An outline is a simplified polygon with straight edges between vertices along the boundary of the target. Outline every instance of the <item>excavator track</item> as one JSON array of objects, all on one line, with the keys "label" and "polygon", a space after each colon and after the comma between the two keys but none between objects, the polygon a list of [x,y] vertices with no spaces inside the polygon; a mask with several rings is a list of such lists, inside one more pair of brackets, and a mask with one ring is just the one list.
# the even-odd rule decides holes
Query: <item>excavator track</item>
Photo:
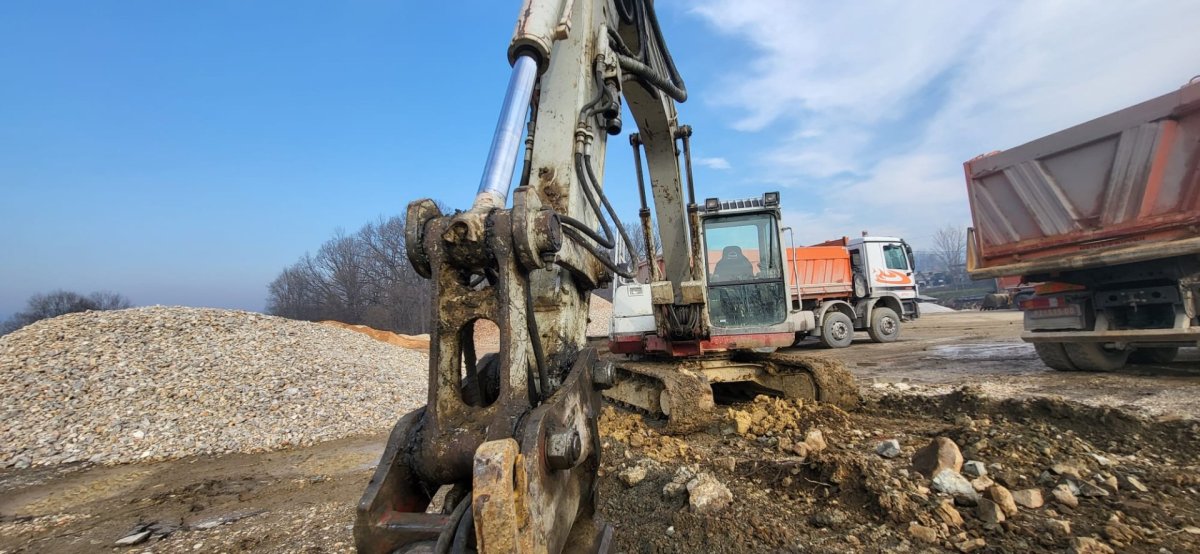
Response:
[{"label": "excavator track", "polygon": [[747,401],[760,394],[828,403],[851,410],[860,404],[860,396],[852,375],[838,359],[792,353],[759,354],[736,353],[728,355],[688,360],[613,360],[616,372],[614,386],[603,393],[606,398],[616,404],[664,421],[664,433],[683,434],[699,431],[708,426],[717,415],[716,405]]}]

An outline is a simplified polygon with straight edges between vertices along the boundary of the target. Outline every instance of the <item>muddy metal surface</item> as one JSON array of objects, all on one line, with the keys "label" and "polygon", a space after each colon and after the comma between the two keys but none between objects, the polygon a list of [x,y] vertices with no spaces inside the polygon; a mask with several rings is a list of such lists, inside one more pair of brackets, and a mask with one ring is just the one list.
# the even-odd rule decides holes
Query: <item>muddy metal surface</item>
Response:
[{"label": "muddy metal surface", "polygon": [[[1069,538],[1044,532],[1045,519],[1072,521],[1072,536],[1105,538],[1106,523],[1116,514],[1136,534],[1115,548],[1138,552],[1183,552],[1200,550],[1200,510],[1196,426],[1200,388],[1200,357],[1194,348],[1182,352],[1178,362],[1108,374],[1062,373],[1043,368],[1029,347],[1019,342],[1020,314],[1013,312],[967,312],[927,316],[904,330],[899,344],[877,345],[863,339],[847,350],[831,351],[802,345],[804,353],[844,358],[870,399],[865,409],[851,413],[805,407],[796,430],[813,425],[823,429],[831,448],[800,465],[776,444],[717,429],[678,439],[656,435],[652,425],[616,422],[641,431],[610,438],[601,485],[602,511],[617,527],[617,547],[623,552],[716,551],[833,551],[954,550],[961,541],[985,540],[985,550],[1065,552]],[[289,451],[107,467],[68,466],[0,472],[0,552],[350,552],[353,509],[382,450],[386,429],[376,429],[363,436]],[[1115,466],[1096,471],[1141,475],[1150,491],[1084,499],[1078,509],[1046,508],[1012,517],[1006,526],[984,528],[962,507],[966,527],[946,530],[935,543],[918,543],[904,531],[912,520],[929,523],[927,507],[911,498],[919,484],[903,481],[893,490],[889,480],[912,450],[937,435],[949,435],[966,448],[987,435],[994,445],[970,453],[989,463],[1001,462],[1031,487],[1044,466],[1059,461],[1085,465],[1091,452],[1111,458]],[[687,503],[662,497],[661,488],[681,465],[696,465],[729,485],[734,503],[723,513],[709,517],[688,512]],[[661,459],[642,484],[628,488],[614,474],[645,456]],[[873,459],[872,446],[883,437],[899,437],[906,453],[896,460]],[[115,546],[117,539],[148,530],[147,540],[133,546]],[[970,396],[954,390],[964,385],[975,385]],[[1091,410],[1076,403],[1122,410]],[[890,500],[892,493],[910,499],[904,502]],[[973,400],[978,392],[990,401]]]}]

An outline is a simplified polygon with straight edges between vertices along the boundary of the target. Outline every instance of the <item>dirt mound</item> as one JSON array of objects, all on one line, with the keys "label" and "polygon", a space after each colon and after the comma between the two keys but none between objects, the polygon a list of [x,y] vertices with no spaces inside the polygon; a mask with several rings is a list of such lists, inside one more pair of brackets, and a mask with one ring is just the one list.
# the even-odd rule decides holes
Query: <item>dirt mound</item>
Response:
[{"label": "dirt mound", "polygon": [[[893,551],[936,549],[949,551],[1058,552],[1093,541],[1122,552],[1183,552],[1200,550],[1200,425],[1190,421],[1154,422],[1114,410],[1043,399],[993,401],[968,388],[940,397],[892,395],[870,401],[860,410],[848,413],[833,407],[758,397],[754,402],[728,408],[711,429],[679,439],[658,434],[658,423],[627,413],[607,409],[600,423],[604,446],[601,511],[616,527],[617,549],[630,552]],[[698,514],[674,485],[680,474],[711,474],[732,492],[733,502],[720,513]],[[911,468],[912,455],[937,437],[950,438],[970,466],[935,480]],[[967,490],[948,494],[947,481],[966,483]],[[895,452],[880,443],[896,440]]]},{"label": "dirt mound", "polygon": [[106,464],[169,459],[201,454],[262,451],[387,429],[403,413],[425,402],[427,357],[421,352],[385,345],[364,335],[328,326],[238,311],[173,307],[151,307],[116,311],[74,313],[36,323],[0,338],[0,422],[0,468],[89,461]]},{"label": "dirt mound", "polygon": [[351,324],[330,320],[325,320],[318,323],[358,332],[364,334],[376,340],[404,348],[429,352],[429,334],[413,335],[401,334],[375,329],[368,326]]}]

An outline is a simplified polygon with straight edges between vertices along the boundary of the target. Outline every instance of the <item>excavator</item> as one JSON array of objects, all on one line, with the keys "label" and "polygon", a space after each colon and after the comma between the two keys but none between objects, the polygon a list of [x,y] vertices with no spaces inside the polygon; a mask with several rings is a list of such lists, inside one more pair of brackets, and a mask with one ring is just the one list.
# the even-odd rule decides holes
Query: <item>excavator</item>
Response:
[{"label": "excavator", "polygon": [[[750,231],[767,244],[779,237],[778,194],[764,217],[738,232],[748,215],[719,205],[700,208],[691,181],[690,127],[679,125],[675,103],[687,100],[687,89],[666,46],[652,0],[524,0],[507,54],[512,70],[478,191],[470,209],[446,214],[430,198],[409,203],[405,231],[408,259],[419,274],[431,281],[432,301],[427,405],[400,417],[357,508],[354,536],[361,552],[607,552],[614,531],[596,512],[601,443],[598,427],[602,391],[616,391],[621,403],[667,416],[678,431],[692,429],[712,405],[714,384],[742,384],[802,399],[849,402],[857,395],[848,373],[834,362],[817,364],[766,351],[790,344],[799,330],[782,277],[762,268],[782,268],[778,250],[759,254],[757,275],[732,257],[711,276],[701,249],[724,229],[734,237]],[[637,265],[612,255],[616,248],[635,251],[603,187],[607,137],[622,133],[624,105],[638,129],[631,137],[639,183],[643,239],[651,245],[650,189],[662,239],[663,266],[648,283],[662,358],[628,364],[587,344],[589,294],[619,278],[633,278]],[[499,329],[499,352],[477,356],[474,329],[484,319]],[[687,177],[686,194],[679,158],[682,150]],[[642,153],[649,173],[649,187],[642,178]],[[746,306],[770,316],[747,315]]]}]

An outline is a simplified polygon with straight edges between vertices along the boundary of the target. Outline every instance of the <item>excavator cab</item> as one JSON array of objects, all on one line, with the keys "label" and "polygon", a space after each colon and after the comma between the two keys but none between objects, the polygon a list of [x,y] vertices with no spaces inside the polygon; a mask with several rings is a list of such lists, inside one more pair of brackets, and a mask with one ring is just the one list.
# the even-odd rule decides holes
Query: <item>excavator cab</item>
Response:
[{"label": "excavator cab", "polygon": [[786,321],[788,299],[781,253],[777,200],[774,206],[768,206],[764,198],[724,202],[710,198],[701,219],[707,277],[709,319],[714,328],[745,328],[774,326]]}]

